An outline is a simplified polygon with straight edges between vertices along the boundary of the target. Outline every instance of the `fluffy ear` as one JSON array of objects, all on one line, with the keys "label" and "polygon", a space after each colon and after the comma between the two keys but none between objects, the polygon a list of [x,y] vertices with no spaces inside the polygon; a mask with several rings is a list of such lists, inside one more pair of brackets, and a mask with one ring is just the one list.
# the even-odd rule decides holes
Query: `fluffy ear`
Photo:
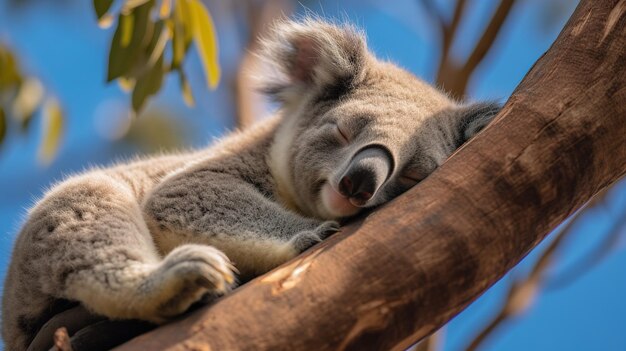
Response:
[{"label": "fluffy ear", "polygon": [[363,34],[347,24],[340,26],[319,20],[309,19],[298,22],[290,21],[283,21],[276,23],[268,36],[262,41],[260,55],[263,60],[275,69],[261,77],[264,91],[280,101],[286,102],[305,93],[313,92],[338,95],[346,91],[363,79],[368,52]]},{"label": "fluffy ear", "polygon": [[500,111],[502,107],[499,103],[491,102],[481,102],[462,106],[457,111],[457,123],[460,140],[459,146],[470,139],[484,128]]}]

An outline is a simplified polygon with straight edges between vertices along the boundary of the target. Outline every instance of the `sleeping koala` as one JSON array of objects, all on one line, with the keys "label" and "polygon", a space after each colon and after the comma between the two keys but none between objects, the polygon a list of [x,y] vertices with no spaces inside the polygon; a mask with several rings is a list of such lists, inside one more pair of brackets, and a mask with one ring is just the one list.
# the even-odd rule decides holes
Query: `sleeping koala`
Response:
[{"label": "sleeping koala", "polygon": [[235,284],[237,271],[244,282],[285,262],[338,230],[338,221],[391,200],[432,173],[448,156],[489,122],[500,108],[490,103],[462,105],[397,66],[377,59],[368,51],[362,34],[348,26],[339,26],[315,20],[279,23],[263,43],[261,55],[275,70],[265,78],[265,90],[282,105],[277,115],[244,132],[234,133],[206,149],[190,153],[161,156],[89,172],[72,177],[52,188],[31,211],[17,239],[3,294],[3,337],[9,350],[25,350],[42,324],[66,302],[78,302],[93,312],[114,319],[138,319],[160,323],[180,314],[204,296],[226,294]]}]

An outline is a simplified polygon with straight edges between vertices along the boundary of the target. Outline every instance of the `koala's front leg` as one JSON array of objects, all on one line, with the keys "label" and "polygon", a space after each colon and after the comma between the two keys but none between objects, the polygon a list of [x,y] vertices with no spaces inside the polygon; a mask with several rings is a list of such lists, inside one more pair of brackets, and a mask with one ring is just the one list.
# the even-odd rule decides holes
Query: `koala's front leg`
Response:
[{"label": "koala's front leg", "polygon": [[147,199],[143,207],[146,219],[158,247],[165,253],[183,243],[191,242],[212,245],[225,252],[244,277],[252,277],[263,273],[285,262],[339,230],[339,224],[333,221],[323,221],[305,217],[288,210],[262,192],[254,185],[232,175],[199,169],[187,171],[169,179],[159,186]]}]

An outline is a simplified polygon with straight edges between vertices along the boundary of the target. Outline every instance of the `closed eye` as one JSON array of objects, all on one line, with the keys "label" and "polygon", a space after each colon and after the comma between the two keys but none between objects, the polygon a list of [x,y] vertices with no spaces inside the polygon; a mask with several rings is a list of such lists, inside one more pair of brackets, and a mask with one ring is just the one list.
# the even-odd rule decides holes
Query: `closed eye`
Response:
[{"label": "closed eye", "polygon": [[415,185],[421,181],[425,178],[421,173],[421,172],[411,170],[407,170],[409,171],[406,171],[398,177],[399,182],[404,186],[409,187],[411,187]]},{"label": "closed eye", "polygon": [[335,128],[334,131],[337,137],[341,143],[342,145],[346,145],[349,143],[349,139],[346,133],[343,131],[341,129],[338,125],[335,124]]},{"label": "closed eye", "polygon": [[401,184],[406,187],[411,187],[417,184],[420,180],[415,179],[410,177],[402,176],[401,176],[398,178]]}]

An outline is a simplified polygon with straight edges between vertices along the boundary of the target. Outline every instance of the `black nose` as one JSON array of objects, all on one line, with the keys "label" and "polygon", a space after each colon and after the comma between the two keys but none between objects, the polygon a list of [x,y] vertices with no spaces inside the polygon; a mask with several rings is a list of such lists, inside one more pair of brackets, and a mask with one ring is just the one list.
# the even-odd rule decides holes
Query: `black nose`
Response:
[{"label": "black nose", "polygon": [[349,176],[346,175],[341,179],[339,187],[340,192],[345,196],[364,202],[370,199],[373,195],[372,190],[374,187],[371,174],[367,174],[366,172],[355,172]]},{"label": "black nose", "polygon": [[385,181],[391,171],[392,162],[390,156],[387,151],[379,147],[371,147],[362,150],[354,156],[348,167],[341,178],[338,187],[341,194],[354,200],[358,205],[362,205],[372,198],[376,192]]}]

